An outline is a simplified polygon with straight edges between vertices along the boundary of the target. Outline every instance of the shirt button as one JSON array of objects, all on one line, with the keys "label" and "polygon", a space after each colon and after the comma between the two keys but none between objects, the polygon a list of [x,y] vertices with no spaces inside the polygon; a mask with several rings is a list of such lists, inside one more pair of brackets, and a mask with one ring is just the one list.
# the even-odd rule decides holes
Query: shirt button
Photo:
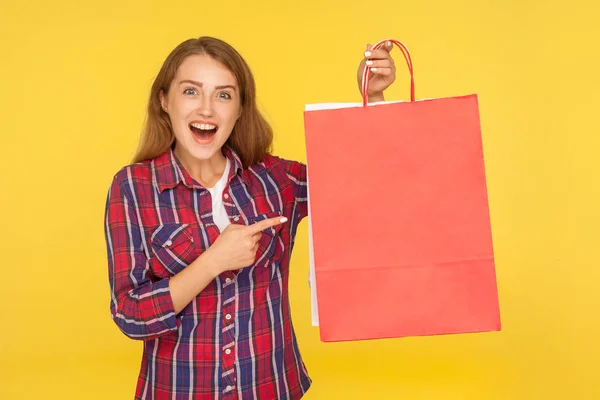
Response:
[{"label": "shirt button", "polygon": [[172,245],[172,241],[171,240],[167,240],[166,244],[167,246],[171,246]]},{"label": "shirt button", "polygon": [[226,192],[226,194],[224,194],[224,198],[227,199],[229,198],[229,196]]},{"label": "shirt button", "polygon": [[233,317],[229,314],[228,314],[224,317],[228,320],[229,320]]},{"label": "shirt button", "polygon": [[225,352],[228,356],[229,355],[231,354],[231,350],[230,349],[226,349]]},{"label": "shirt button", "polygon": [[233,220],[236,222],[239,221],[239,217],[237,216],[235,217],[234,218]]},{"label": "shirt button", "polygon": [[228,284],[231,283],[231,279],[230,278],[226,278],[225,282]]}]

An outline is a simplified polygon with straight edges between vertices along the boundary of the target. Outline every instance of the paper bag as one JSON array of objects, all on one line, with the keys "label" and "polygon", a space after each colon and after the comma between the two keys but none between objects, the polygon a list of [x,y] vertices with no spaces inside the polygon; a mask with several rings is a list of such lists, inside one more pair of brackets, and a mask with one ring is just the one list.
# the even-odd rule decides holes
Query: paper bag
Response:
[{"label": "paper bag", "polygon": [[[337,341],[494,331],[501,328],[477,95],[472,95],[415,101],[413,65],[406,45],[393,40],[405,57],[411,76],[411,101],[368,104],[365,95],[362,104],[324,104],[307,106],[304,114],[307,155],[309,197],[313,303],[318,305],[318,314],[312,321],[320,326],[321,341]],[[368,93],[369,73],[368,67],[363,77],[362,93]],[[373,48],[381,47],[385,41],[380,41]]]}]

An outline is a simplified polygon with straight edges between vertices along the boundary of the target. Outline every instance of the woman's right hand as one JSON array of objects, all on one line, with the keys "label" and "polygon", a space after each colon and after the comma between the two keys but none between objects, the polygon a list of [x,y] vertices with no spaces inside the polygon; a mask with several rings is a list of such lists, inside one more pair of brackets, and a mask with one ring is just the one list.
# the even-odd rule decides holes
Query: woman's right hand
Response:
[{"label": "woman's right hand", "polygon": [[204,257],[216,275],[226,271],[231,271],[252,265],[255,261],[259,241],[262,235],[262,231],[266,229],[286,222],[288,218],[282,217],[277,217],[260,221],[248,226],[235,224],[231,224],[226,227],[217,239],[203,254]]}]

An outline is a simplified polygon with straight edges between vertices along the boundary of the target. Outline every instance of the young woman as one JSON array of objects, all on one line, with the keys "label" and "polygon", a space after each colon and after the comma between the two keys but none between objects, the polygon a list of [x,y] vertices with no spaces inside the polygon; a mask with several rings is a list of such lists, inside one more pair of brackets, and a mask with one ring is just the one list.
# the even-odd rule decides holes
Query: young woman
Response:
[{"label": "young woman", "polygon": [[[108,194],[105,223],[111,297],[110,309],[114,321],[127,337],[145,341],[135,399],[300,399],[312,384],[301,357],[293,329],[288,296],[289,263],[298,224],[307,215],[306,168],[302,163],[285,160],[269,154],[273,131],[256,108],[254,79],[246,62],[229,44],[214,38],[202,37],[183,42],[167,57],[151,89],[146,125],[134,163],[121,169],[114,178]],[[359,87],[365,65],[373,69],[369,97],[371,101],[383,100],[383,91],[394,81],[395,71],[389,46],[370,52],[369,45],[358,70]]]}]

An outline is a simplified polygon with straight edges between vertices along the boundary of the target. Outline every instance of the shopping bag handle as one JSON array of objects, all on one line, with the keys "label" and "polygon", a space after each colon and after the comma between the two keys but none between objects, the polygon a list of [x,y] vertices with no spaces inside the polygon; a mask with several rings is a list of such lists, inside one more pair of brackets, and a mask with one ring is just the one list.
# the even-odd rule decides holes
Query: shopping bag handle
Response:
[{"label": "shopping bag handle", "polygon": [[[405,44],[399,41],[392,39],[386,39],[380,41],[373,45],[371,50],[375,50],[383,46],[388,41],[398,46],[405,58],[410,74],[410,90],[411,102],[415,102],[415,95],[414,76],[412,62],[409,51]],[[365,67],[363,72],[362,83],[363,106],[367,106],[368,100],[368,91],[370,72],[371,74],[370,68]]]}]

